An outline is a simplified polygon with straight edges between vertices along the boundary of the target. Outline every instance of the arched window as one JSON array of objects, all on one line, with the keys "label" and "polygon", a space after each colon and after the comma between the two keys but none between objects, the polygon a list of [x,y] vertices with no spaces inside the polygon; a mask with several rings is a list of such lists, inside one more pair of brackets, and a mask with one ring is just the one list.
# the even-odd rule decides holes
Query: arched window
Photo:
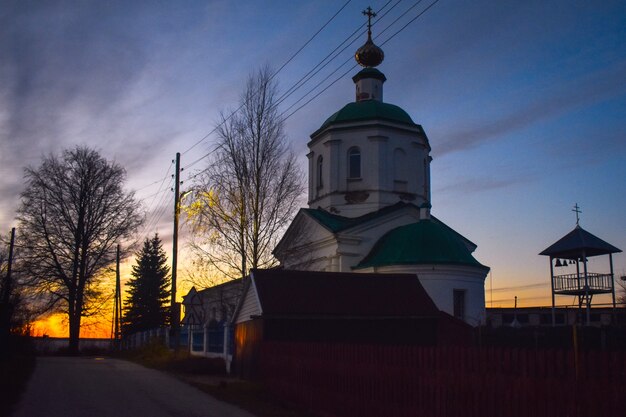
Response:
[{"label": "arched window", "polygon": [[348,178],[352,179],[361,177],[361,155],[359,147],[353,147],[348,150]]},{"label": "arched window", "polygon": [[317,174],[316,178],[317,182],[317,188],[322,188],[323,186],[323,157],[320,155],[317,160]]}]

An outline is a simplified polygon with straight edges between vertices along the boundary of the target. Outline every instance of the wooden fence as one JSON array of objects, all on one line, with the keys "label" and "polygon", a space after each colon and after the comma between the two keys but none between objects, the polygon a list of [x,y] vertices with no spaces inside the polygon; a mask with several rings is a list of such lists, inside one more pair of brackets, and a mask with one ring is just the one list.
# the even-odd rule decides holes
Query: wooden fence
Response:
[{"label": "wooden fence", "polygon": [[575,356],[574,351],[500,348],[403,347],[282,343],[264,342],[261,347],[260,368],[262,380],[277,397],[302,405],[318,415],[329,417],[409,416],[428,417],[561,417],[626,416],[626,352],[581,352]]}]

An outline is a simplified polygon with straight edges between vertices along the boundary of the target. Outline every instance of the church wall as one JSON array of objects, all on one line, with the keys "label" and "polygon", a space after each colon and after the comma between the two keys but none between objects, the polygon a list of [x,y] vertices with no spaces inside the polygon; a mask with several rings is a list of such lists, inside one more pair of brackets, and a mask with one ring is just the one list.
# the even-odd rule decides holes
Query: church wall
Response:
[{"label": "church wall", "polygon": [[[309,207],[314,208],[321,207],[334,213],[350,217],[355,217],[401,201],[412,202],[419,205],[428,199],[429,179],[428,170],[425,166],[429,151],[425,137],[416,130],[395,128],[392,124],[381,125],[380,122],[357,125],[346,124],[346,129],[331,129],[309,143]],[[357,146],[361,153],[361,178],[349,178],[348,150]],[[318,166],[317,162],[320,155],[323,159],[322,187],[319,186]],[[398,153],[404,154],[404,164],[398,163]]]},{"label": "church wall", "polygon": [[336,255],[337,249],[337,243],[332,233],[327,229],[323,227],[306,215],[301,213],[296,218],[290,228],[288,242],[283,242],[275,253],[275,255],[285,269],[304,270],[318,270],[325,271],[329,270],[330,258]]},{"label": "church wall", "polygon": [[241,323],[250,320],[251,315],[257,316],[261,314],[261,310],[259,302],[253,282],[250,287],[246,293],[240,309],[235,319],[235,323]]},{"label": "church wall", "polygon": [[361,269],[356,272],[401,273],[412,273],[417,274],[421,284],[439,309],[454,316],[454,290],[465,290],[465,302],[464,321],[473,326],[485,323],[485,306],[484,283],[487,272],[479,268],[450,265],[399,265],[385,267]]}]

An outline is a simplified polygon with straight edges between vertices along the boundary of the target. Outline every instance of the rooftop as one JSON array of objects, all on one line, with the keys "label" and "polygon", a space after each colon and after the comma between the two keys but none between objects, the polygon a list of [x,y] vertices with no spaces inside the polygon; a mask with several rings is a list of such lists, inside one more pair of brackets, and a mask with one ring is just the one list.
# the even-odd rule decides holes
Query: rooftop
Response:
[{"label": "rooftop", "polygon": [[365,100],[363,101],[353,102],[349,103],[328,118],[316,132],[311,135],[312,137],[332,125],[349,122],[373,120],[381,120],[405,125],[413,127],[418,126],[404,110],[398,106],[376,100]]},{"label": "rooftop", "polygon": [[439,311],[420,283],[416,274],[378,274],[298,271],[273,269],[271,270],[253,270],[252,274],[264,315],[275,316],[379,317],[438,317]]},{"label": "rooftop", "polygon": [[355,269],[396,265],[441,264],[473,266],[486,269],[489,268],[481,264],[475,259],[459,234],[440,222],[429,219],[425,219],[418,222],[398,227],[390,231],[381,237],[367,256],[357,265]]},{"label": "rooftop", "polygon": [[541,252],[540,255],[550,256],[558,258],[576,259],[582,256],[582,251],[588,257],[623,252],[617,248],[585,230],[577,225],[575,229]]}]

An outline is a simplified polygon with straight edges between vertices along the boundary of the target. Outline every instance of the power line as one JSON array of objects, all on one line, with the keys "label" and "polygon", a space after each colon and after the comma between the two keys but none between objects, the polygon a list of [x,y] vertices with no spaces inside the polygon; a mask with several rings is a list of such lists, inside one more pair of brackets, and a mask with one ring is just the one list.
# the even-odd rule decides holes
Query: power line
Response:
[{"label": "power line", "polygon": [[[142,190],[158,183],[162,183],[159,189],[161,188],[162,184],[168,176],[173,165],[173,162],[171,162],[163,178],[159,180],[157,180],[153,182],[143,186],[133,191],[135,191],[136,192]],[[141,199],[144,200],[150,197],[145,197]]]},{"label": "power line", "polygon": [[[285,116],[284,120],[286,120],[292,116],[322,94],[351,71],[358,66],[355,64],[324,88],[300,106],[286,116]],[[326,77],[316,86],[303,95],[302,97],[281,113],[281,116],[286,113],[298,103],[311,93],[324,82],[351,60],[352,58],[350,57],[340,65],[331,73]],[[440,0],[435,0],[428,6],[401,28],[383,42],[382,41],[381,46],[387,43],[405,29],[412,23],[424,14]],[[423,0],[418,0],[415,4],[405,11],[402,15],[389,25],[383,31],[387,30],[392,25],[405,15]]]},{"label": "power line", "polygon": [[545,283],[538,283],[521,285],[505,287],[495,288],[489,291],[496,292],[503,292],[515,290],[521,291],[550,286],[550,285],[549,281]]},{"label": "power line", "polygon": [[167,206],[164,201],[168,201],[167,196],[171,194],[169,194],[169,186],[172,181],[168,182],[168,187],[160,192],[161,196],[157,204],[156,205],[152,204],[150,208],[155,207],[155,210],[149,210],[149,214],[150,220],[146,222],[145,226],[140,234],[142,240],[150,233],[152,228],[156,225],[164,213]]},{"label": "power line", "polygon": [[[323,24],[321,28],[317,31],[284,63],[282,64],[280,68],[271,75],[270,80],[272,79],[283,69],[325,28],[331,21],[335,19],[338,14],[351,2],[351,0],[347,0],[333,16],[327,21]],[[192,145],[192,146],[183,152],[182,151],[182,156],[194,148],[202,142],[218,129],[217,128],[227,121],[237,112],[244,106],[242,104],[217,126]],[[185,166],[186,169],[192,164]],[[210,154],[205,155],[202,159]]]},{"label": "power line", "polygon": [[[365,22],[356,29],[315,66],[288,89],[284,94],[280,96],[276,104],[279,105],[304,85],[337,58],[349,47],[360,37],[356,37],[350,41],[347,45],[343,45],[347,42],[356,34],[360,36],[365,33],[365,30],[361,30],[366,26]],[[398,0],[393,6],[379,17],[375,23],[381,20],[398,5],[403,0]],[[393,0],[389,0],[379,11],[380,14],[389,4]],[[291,109],[296,103],[301,101],[304,97],[310,93],[310,91],[290,106]],[[316,85],[313,90],[329,77],[328,75],[327,77]],[[332,54],[335,54],[328,62],[324,63]],[[339,52],[335,53],[341,46],[344,46]],[[338,69],[333,72],[334,74]],[[350,57],[346,62],[350,60]],[[284,111],[283,114],[287,111]]]},{"label": "power line", "polygon": [[[412,23],[424,14],[437,3],[439,2],[439,0],[435,0],[430,4],[421,12],[408,22],[401,28],[383,42],[382,41],[381,46],[385,45],[387,43]],[[422,0],[420,0],[421,3]]]},{"label": "power line", "polygon": [[345,8],[352,0],[347,0],[344,4],[317,32],[297,51],[270,77],[270,80],[274,78],[280,71],[300,53],[319,33]]},{"label": "power line", "polygon": [[[327,62],[323,64],[328,58],[331,55],[340,47],[365,26],[363,23],[337,47],[321,61],[315,67],[302,77],[280,97],[276,105],[281,104],[287,98],[300,88],[314,76],[320,72],[315,69],[321,66],[320,70],[324,68],[335,59],[357,39],[353,40],[345,46]],[[314,86],[280,114],[281,117],[287,113],[294,107],[317,89],[326,81],[350,61],[353,57],[350,57]],[[286,120],[303,108],[335,84],[344,77],[358,65],[356,63],[345,72],[300,106],[290,113],[285,116],[283,120]],[[412,23],[424,14],[440,0],[435,0],[402,27],[383,42],[382,41],[381,46],[387,43],[405,29]],[[383,30],[381,33],[385,32],[424,0],[418,0]],[[243,107],[245,103],[241,105],[205,136],[205,138],[226,122]],[[188,168],[212,154],[216,150],[212,150],[207,153],[183,168]],[[399,0],[374,23],[377,23],[399,4],[401,0]],[[205,171],[202,171],[188,178],[188,180],[196,177]],[[393,1],[389,0],[380,10],[382,10]]]},{"label": "power line", "polygon": [[[399,15],[396,19],[379,32],[377,34],[374,38],[375,39],[379,38],[380,36],[392,26],[396,23],[410,11],[421,3],[424,0],[418,0],[404,12]],[[378,23],[379,18],[375,23]]]}]

